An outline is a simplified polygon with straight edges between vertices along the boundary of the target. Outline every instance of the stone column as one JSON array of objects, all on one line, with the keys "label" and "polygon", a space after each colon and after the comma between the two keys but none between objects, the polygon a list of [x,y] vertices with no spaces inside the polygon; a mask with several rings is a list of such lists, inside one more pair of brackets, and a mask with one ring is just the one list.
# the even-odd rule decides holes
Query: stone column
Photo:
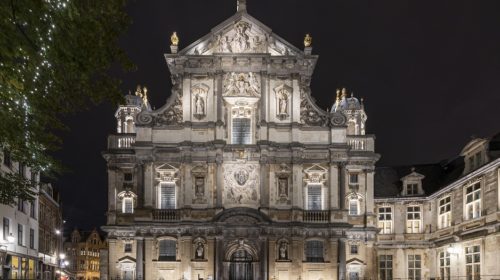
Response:
[{"label": "stone column", "polygon": [[145,243],[144,250],[144,260],[145,274],[143,275],[143,279],[154,279],[153,259],[157,259],[157,253],[154,247],[155,247],[155,242],[154,238],[150,237],[147,237],[143,239]]},{"label": "stone column", "polygon": [[261,193],[260,201],[261,207],[265,208],[269,207],[269,166],[267,156],[263,155],[265,156],[261,156],[260,163],[260,195]]},{"label": "stone column", "polygon": [[223,187],[224,183],[223,182],[223,171],[222,162],[223,162],[222,158],[222,154],[218,154],[216,157],[216,182],[215,186],[216,190],[216,208],[221,208],[224,206],[222,205],[223,199]]},{"label": "stone column", "polygon": [[140,280],[144,279],[144,238],[140,237],[136,239],[136,279]]},{"label": "stone column", "polygon": [[341,210],[345,210],[345,178],[346,174],[345,169],[345,162],[344,164],[343,162],[338,164],[339,174],[338,186],[339,200],[339,207]]},{"label": "stone column", "polygon": [[260,261],[261,278],[259,279],[266,280],[268,279],[268,243],[267,238],[261,238],[260,243],[261,250],[260,255],[261,260]]},{"label": "stone column", "polygon": [[339,207],[339,191],[334,189],[339,187],[338,185],[339,181],[339,169],[336,163],[330,163],[329,173],[330,193],[330,209],[338,209]]},{"label": "stone column", "polygon": [[215,265],[214,280],[219,279],[223,279],[223,260],[224,256],[223,245],[223,238],[222,236],[218,236],[215,240],[215,244],[214,248],[215,254]]},{"label": "stone column", "polygon": [[136,166],[136,171],[137,177],[136,182],[137,180],[137,194],[138,198],[137,201],[137,205],[138,209],[143,207],[145,202],[144,191],[144,165],[145,164],[141,163]]},{"label": "stone column", "polygon": [[345,238],[340,238],[338,241],[338,280],[345,280],[346,278],[346,251]]},{"label": "stone column", "polygon": [[153,162],[149,162],[144,164],[143,173],[144,171],[144,206],[146,207],[153,208],[154,203],[153,202],[155,196],[153,191],[154,189],[153,182],[154,178],[153,169]]},{"label": "stone column", "polygon": [[374,213],[374,170],[372,169],[368,169],[370,170],[366,170],[366,213],[370,215]]}]

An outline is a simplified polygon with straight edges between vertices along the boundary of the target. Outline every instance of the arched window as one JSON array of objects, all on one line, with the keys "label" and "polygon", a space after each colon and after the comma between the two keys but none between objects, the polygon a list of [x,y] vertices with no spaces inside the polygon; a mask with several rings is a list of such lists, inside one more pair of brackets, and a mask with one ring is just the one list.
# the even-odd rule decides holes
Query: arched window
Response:
[{"label": "arched window", "polygon": [[175,261],[176,259],[176,241],[174,240],[170,240],[166,239],[168,240],[161,240],[160,239],[158,248],[159,252],[159,255],[158,260],[161,261]]},{"label": "arched window", "polygon": [[306,262],[324,262],[324,254],[323,256],[324,251],[323,246],[323,242],[319,240],[308,240],[310,241],[306,241],[305,248],[305,252]]}]

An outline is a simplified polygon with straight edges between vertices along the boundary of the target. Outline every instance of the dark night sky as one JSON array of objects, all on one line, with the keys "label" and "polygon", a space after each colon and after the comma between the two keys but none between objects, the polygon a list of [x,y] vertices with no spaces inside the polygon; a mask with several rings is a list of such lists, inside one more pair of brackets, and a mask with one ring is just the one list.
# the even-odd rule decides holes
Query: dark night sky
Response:
[{"label": "dark night sky", "polygon": [[[472,135],[487,137],[499,131],[500,101],[500,1],[413,1],[405,0],[361,1],[248,0],[248,12],[286,40],[302,49],[304,33],[313,35],[313,53],[320,56],[312,82],[312,93],[321,107],[331,106],[337,88],[346,87],[365,99],[365,106],[368,116],[368,132],[377,135],[376,150],[383,156],[378,165],[389,165],[436,162],[457,155]],[[181,49],[204,35],[236,11],[236,0],[209,1],[205,0],[157,1],[135,0],[127,8],[133,22],[121,43],[139,69],[131,74],[116,73],[123,81],[123,92],[133,91],[137,84],[148,85],[151,104],[157,108],[163,105],[170,93],[170,78],[163,54],[169,51],[169,37],[174,30],[179,33]],[[68,222],[66,230],[76,227],[90,229],[104,224],[107,199],[107,178],[105,162],[101,156],[101,151],[105,150],[107,134],[115,132],[116,126],[114,115],[116,109],[110,105],[102,105],[69,118],[67,124],[71,130],[64,134],[64,146],[57,156],[72,172],[64,174],[55,184],[61,189],[65,218]]]}]

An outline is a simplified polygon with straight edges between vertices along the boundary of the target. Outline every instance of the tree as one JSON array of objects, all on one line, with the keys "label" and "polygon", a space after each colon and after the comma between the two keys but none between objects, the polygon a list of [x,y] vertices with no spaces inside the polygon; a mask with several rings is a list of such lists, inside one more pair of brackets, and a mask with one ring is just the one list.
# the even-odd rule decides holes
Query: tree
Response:
[{"label": "tree", "polygon": [[[124,70],[129,70],[134,67],[118,44],[119,36],[124,33],[130,21],[125,11],[126,0],[3,0],[0,5],[0,75],[0,146],[10,151],[13,161],[20,162],[36,171],[51,174],[58,170],[58,164],[48,153],[59,146],[61,140],[53,133],[65,127],[60,118],[68,113],[78,111],[103,101],[120,102],[123,97],[119,89],[119,80],[110,76],[109,69],[114,66]],[[14,204],[16,198],[29,199],[34,195],[30,181],[17,174],[0,174],[0,204]]]}]

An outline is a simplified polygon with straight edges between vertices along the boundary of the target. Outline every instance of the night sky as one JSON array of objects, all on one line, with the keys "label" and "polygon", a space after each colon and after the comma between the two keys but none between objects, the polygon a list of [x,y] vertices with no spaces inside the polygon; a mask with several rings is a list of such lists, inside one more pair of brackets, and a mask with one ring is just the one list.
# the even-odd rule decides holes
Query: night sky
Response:
[{"label": "night sky", "polygon": [[[320,56],[312,82],[312,94],[322,108],[330,107],[334,99],[336,88],[346,87],[358,97],[364,97],[368,116],[367,133],[376,134],[376,151],[382,155],[379,166],[436,162],[457,155],[472,136],[488,137],[500,131],[499,119],[500,87],[500,1],[412,1],[406,0],[360,1],[247,0],[248,12],[286,40],[302,50],[304,34],[309,33],[313,36],[313,53]],[[137,66],[137,71],[130,73],[115,73],[123,82],[123,94],[134,90],[137,84],[147,85],[152,107],[160,108],[170,94],[171,87],[168,69],[163,56],[169,49],[171,32],[178,31],[181,49],[208,33],[213,28],[236,12],[236,0],[193,0],[157,1],[135,0],[126,8],[133,22],[120,43]],[[107,178],[105,162],[100,153],[106,149],[106,136],[116,130],[115,107],[105,104],[82,113],[78,113],[68,118],[66,123],[71,130],[63,135],[64,144],[56,157],[71,171],[62,175],[55,185],[61,189],[66,231],[75,228],[90,229],[104,225],[107,200]]]}]

